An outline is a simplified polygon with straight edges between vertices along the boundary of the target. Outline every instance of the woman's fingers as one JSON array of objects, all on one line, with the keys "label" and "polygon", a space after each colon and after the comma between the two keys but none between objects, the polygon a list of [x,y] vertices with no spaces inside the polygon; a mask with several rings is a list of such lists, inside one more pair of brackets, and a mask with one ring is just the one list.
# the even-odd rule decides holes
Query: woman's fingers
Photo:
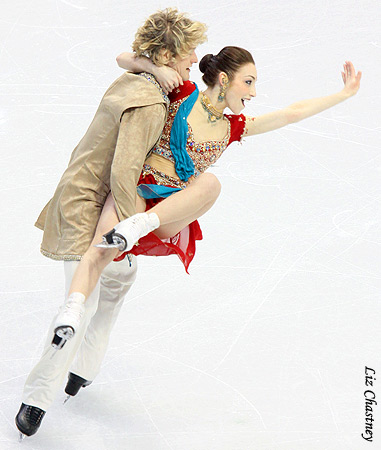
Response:
[{"label": "woman's fingers", "polygon": [[350,61],[345,61],[344,68],[344,72],[341,72],[343,81],[345,86],[345,88],[351,95],[355,95],[357,92],[360,86],[360,82],[362,74],[362,72],[358,70],[357,74],[354,66],[352,62]]},{"label": "woman's fingers", "polygon": [[342,76],[344,84],[346,84],[352,81],[356,74],[355,75],[355,70],[353,65],[350,61],[346,61],[344,65],[343,64],[344,70],[344,72],[342,72]]},{"label": "woman's fingers", "polygon": [[[356,72],[353,63],[350,61],[346,61],[346,66],[348,75],[351,77],[356,77]],[[362,72],[357,72],[360,73]]]}]

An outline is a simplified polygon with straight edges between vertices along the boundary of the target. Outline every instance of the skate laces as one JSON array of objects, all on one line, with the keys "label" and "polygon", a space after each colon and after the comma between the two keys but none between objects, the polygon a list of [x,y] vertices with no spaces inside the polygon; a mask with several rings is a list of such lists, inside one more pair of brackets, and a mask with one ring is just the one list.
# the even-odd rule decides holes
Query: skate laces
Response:
[{"label": "skate laces", "polygon": [[135,244],[135,242],[141,237],[147,234],[151,231],[151,227],[150,227],[146,217],[144,215],[142,216],[137,216],[132,218],[131,220],[130,233]]},{"label": "skate laces", "polygon": [[62,317],[65,317],[66,320],[68,320],[68,326],[72,323],[80,322],[83,316],[84,311],[84,307],[83,304],[78,304],[75,300],[71,300],[66,303],[64,309],[62,313]]},{"label": "skate laces", "polygon": [[146,235],[160,226],[159,220],[156,214],[139,213],[135,215],[118,224],[115,228],[117,232],[121,234],[126,240],[128,245],[127,248],[131,249],[136,242],[142,237]]},{"label": "skate laces", "polygon": [[36,426],[40,423],[45,413],[45,411],[44,411],[39,408],[31,406],[27,406],[26,412],[26,416],[29,423]]}]

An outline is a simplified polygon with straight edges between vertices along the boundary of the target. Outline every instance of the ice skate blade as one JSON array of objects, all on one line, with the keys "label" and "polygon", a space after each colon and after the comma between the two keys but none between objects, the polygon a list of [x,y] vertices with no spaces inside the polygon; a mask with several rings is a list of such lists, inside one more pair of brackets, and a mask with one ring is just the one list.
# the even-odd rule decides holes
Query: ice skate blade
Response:
[{"label": "ice skate blade", "polygon": [[93,245],[98,248],[103,248],[110,249],[115,248],[120,249],[120,244],[114,244],[116,243],[110,244],[109,244],[106,242],[102,242],[98,244]]},{"label": "ice skate blade", "polygon": [[27,436],[21,432],[19,432],[19,437],[18,442],[22,442]]},{"label": "ice skate blade", "polygon": [[64,401],[63,404],[66,404],[67,402],[71,397],[72,396],[68,395],[67,396]]},{"label": "ice skate blade", "polygon": [[104,235],[103,235],[101,243],[95,244],[95,247],[102,248],[107,248],[109,249],[116,248],[121,251],[125,251],[124,250],[127,246],[127,242],[125,238],[121,235],[115,232],[115,228],[108,233]]},{"label": "ice skate blade", "polygon": [[[50,357],[51,360],[56,354],[58,350],[58,348],[52,347],[54,348],[54,351]],[[53,346],[53,344],[51,345]]]}]

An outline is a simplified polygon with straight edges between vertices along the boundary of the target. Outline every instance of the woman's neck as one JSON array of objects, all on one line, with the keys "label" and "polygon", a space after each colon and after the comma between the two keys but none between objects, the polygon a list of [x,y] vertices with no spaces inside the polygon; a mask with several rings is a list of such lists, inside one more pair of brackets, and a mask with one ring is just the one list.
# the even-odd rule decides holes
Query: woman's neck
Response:
[{"label": "woman's neck", "polygon": [[207,116],[208,121],[213,125],[217,125],[217,123],[223,118],[223,114],[225,99],[222,103],[218,101],[218,92],[216,89],[208,88],[205,91],[200,93],[199,102],[200,107],[200,112],[203,116]]},{"label": "woman's neck", "polygon": [[218,86],[212,88],[208,87],[204,92],[204,93],[209,99],[211,104],[219,111],[223,112],[226,106],[226,102],[225,98],[222,102],[218,101],[219,94],[220,90]]}]

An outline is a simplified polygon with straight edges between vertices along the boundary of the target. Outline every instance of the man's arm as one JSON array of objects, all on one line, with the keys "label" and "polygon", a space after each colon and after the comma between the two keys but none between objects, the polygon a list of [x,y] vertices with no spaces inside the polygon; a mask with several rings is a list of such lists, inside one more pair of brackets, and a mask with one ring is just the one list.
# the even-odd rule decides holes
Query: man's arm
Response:
[{"label": "man's arm", "polygon": [[166,109],[164,104],[154,104],[154,105],[128,109],[123,115],[121,121],[118,138],[111,170],[110,186],[119,220],[123,220],[136,213],[136,189],[145,159],[147,154],[155,144],[159,138],[165,123],[166,115]]}]

